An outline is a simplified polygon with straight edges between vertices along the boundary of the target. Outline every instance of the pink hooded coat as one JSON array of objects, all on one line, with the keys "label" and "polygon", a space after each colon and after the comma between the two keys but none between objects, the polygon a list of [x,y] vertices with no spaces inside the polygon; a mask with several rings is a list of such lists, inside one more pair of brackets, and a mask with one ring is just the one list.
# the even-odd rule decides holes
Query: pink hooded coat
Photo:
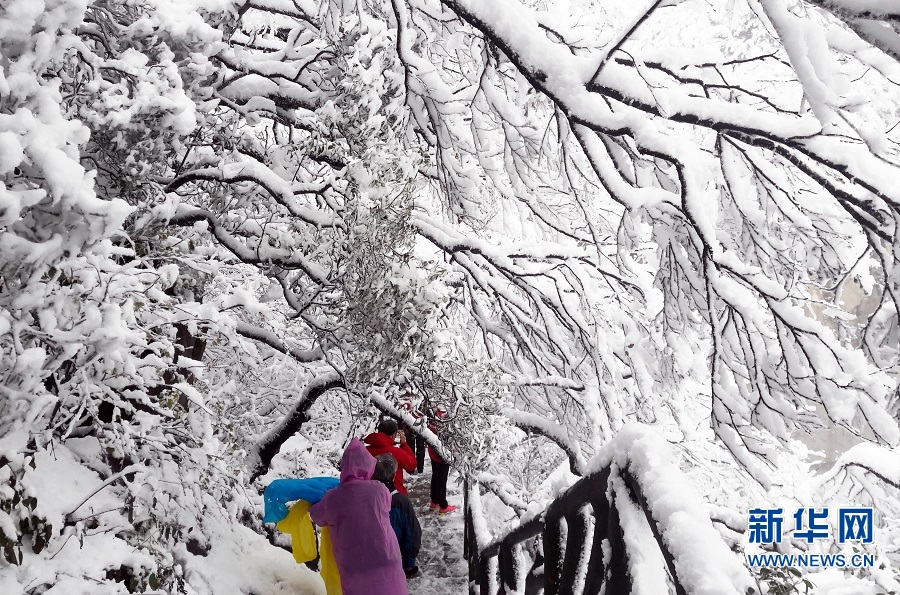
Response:
[{"label": "pink hooded coat", "polygon": [[329,525],[335,561],[340,575],[343,595],[408,595],[406,578],[402,568],[401,555],[396,536],[391,526],[389,517],[391,497],[384,485],[370,479],[377,463],[358,438],[353,438],[342,455],[340,485],[327,492],[320,502],[310,507],[309,514],[313,522],[321,526]]}]

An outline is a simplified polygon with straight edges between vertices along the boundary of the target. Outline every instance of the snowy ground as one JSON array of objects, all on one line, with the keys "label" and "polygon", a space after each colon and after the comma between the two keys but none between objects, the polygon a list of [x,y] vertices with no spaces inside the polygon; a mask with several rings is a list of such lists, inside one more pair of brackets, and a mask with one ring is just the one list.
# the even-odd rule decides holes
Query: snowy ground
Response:
[{"label": "snowy ground", "polygon": [[418,563],[422,574],[408,582],[410,595],[457,595],[466,593],[467,585],[467,566],[463,558],[463,501],[461,485],[456,484],[457,475],[452,472],[448,484],[448,499],[450,504],[458,505],[458,509],[451,514],[441,515],[428,509],[429,502],[430,470],[426,467],[425,473],[418,475],[407,475],[405,482],[409,490],[409,496],[416,510],[423,531],[422,542]]}]

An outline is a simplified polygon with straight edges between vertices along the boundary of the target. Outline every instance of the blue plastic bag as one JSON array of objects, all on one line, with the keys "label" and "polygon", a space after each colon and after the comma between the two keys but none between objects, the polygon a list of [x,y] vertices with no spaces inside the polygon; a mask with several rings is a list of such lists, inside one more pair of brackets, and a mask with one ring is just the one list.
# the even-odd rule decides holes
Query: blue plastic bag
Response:
[{"label": "blue plastic bag", "polygon": [[336,487],[339,483],[339,479],[332,477],[316,477],[304,479],[276,479],[267,486],[264,493],[265,514],[263,519],[264,523],[276,523],[284,519],[288,514],[287,503],[299,500],[304,500],[312,504],[319,502],[327,491]]}]

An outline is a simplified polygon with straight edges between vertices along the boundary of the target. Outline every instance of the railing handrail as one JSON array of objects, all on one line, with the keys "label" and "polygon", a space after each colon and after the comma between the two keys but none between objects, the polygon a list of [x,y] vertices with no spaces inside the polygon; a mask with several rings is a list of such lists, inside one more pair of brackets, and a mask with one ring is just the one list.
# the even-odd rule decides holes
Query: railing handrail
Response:
[{"label": "railing handrail", "polygon": [[583,499],[599,480],[608,478],[609,466],[596,472],[583,477],[556,497],[546,509],[539,514],[524,521],[507,531],[503,536],[494,538],[491,542],[480,549],[484,555],[493,556],[497,554],[501,545],[512,545],[533,537],[542,531],[547,521],[554,522],[573,511],[571,501],[578,502],[576,508],[581,508],[588,502]]},{"label": "railing handrail", "polygon": [[[552,501],[542,513],[519,524],[486,544],[479,543],[474,531],[473,511],[469,505],[470,489],[477,489],[477,485],[467,486],[466,492],[465,517],[467,546],[465,552],[470,564],[470,583],[479,586],[481,595],[489,595],[489,570],[487,561],[495,557],[499,558],[500,593],[505,593],[518,577],[509,576],[517,573],[510,559],[513,547],[540,534],[546,540],[548,530],[557,533],[560,521],[576,514],[588,504],[598,504],[600,500],[606,503],[606,488],[611,475],[612,465],[603,468],[580,479]],[[581,555],[580,548],[576,556],[568,547],[564,557],[557,547],[551,548],[556,554],[545,556],[545,579],[551,583],[544,592],[548,595],[558,595],[560,584],[572,585]],[[624,556],[624,544],[619,536],[615,553],[609,564],[615,575],[610,582],[619,586],[608,592],[623,593],[627,563]],[[602,555],[591,555],[590,565],[602,564]],[[596,581],[595,589],[584,592],[598,593],[604,581]],[[607,515],[611,509],[615,515],[614,507],[606,506]],[[553,564],[554,568],[547,569],[547,563]]]},{"label": "railing handrail", "polygon": [[[478,484],[467,484],[465,511],[466,535],[465,553],[470,567],[469,578],[475,594],[494,595],[489,584],[499,577],[499,593],[520,592],[524,581],[526,595],[543,588],[546,595],[574,592],[578,577],[584,579],[584,595],[597,595],[606,585],[606,593],[624,594],[631,593],[634,567],[629,565],[625,530],[638,530],[633,513],[620,515],[620,510],[642,511],[668,573],[668,581],[678,595],[688,595],[690,586],[694,593],[706,593],[708,581],[698,581],[694,573],[679,574],[675,561],[677,555],[683,570],[701,564],[713,554],[721,563],[710,568],[708,578],[717,576],[721,593],[744,593],[751,579],[738,557],[732,557],[697,498],[681,494],[676,487],[687,482],[674,463],[662,455],[661,438],[646,438],[653,433],[636,427],[620,433],[621,438],[594,461],[605,465],[581,478],[559,495],[540,513],[519,523],[499,536],[486,535],[484,517],[474,518],[482,511]],[[517,565],[516,547],[532,538],[539,538],[543,551],[535,550],[532,569],[526,571]],[[652,502],[666,502],[655,513]],[[476,511],[470,504],[472,494],[477,498]],[[703,549],[697,549],[696,543],[704,543]],[[475,535],[476,522],[481,535]]]}]

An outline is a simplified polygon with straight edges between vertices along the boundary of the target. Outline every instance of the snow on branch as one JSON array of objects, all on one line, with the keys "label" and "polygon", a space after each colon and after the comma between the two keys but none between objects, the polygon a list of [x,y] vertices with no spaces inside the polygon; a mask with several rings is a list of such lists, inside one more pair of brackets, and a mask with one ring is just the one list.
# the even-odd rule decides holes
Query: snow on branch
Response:
[{"label": "snow on branch", "polygon": [[328,391],[345,387],[341,377],[336,373],[332,372],[323,374],[309,381],[296,398],[292,407],[280,422],[263,436],[258,439],[256,444],[246,458],[245,463],[251,481],[267,472],[272,460],[283,444],[301,428],[303,424],[310,420],[308,413],[318,398]]},{"label": "snow on branch", "polygon": [[808,3],[818,6],[842,17],[851,16],[856,18],[894,22],[900,21],[900,3],[896,0],[807,0]]},{"label": "snow on branch", "polygon": [[900,490],[900,453],[871,443],[860,443],[842,454],[831,470],[823,476],[823,481],[833,480],[841,470],[855,467],[871,474],[881,481],[897,490]]},{"label": "snow on branch", "polygon": [[250,8],[262,11],[293,17],[307,22],[311,25],[315,26],[314,18],[318,15],[318,7],[314,2],[307,0],[247,0],[241,10],[246,10]]},{"label": "snow on branch", "polygon": [[486,472],[476,474],[474,478],[479,485],[483,486],[489,490],[495,495],[507,506],[512,509],[521,517],[527,511],[528,507],[526,502],[510,491],[510,484],[502,478]]},{"label": "snow on branch", "polygon": [[[263,188],[295,217],[318,228],[339,227],[343,225],[334,214],[329,214],[320,210],[297,204],[291,184],[279,177],[270,169],[260,162],[249,159],[213,168],[209,167],[190,170],[181,174],[167,185],[166,192],[174,192],[186,184],[200,180],[207,180],[228,183],[236,183],[246,181],[254,182]],[[309,192],[304,187],[302,192]]]},{"label": "snow on branch", "polygon": [[270,266],[275,265],[283,269],[301,269],[311,278],[323,285],[327,283],[327,272],[318,264],[295,252],[289,252],[266,245],[260,245],[254,248],[248,246],[231,233],[220,223],[215,213],[201,209],[190,209],[182,211],[169,218],[169,224],[177,226],[189,226],[202,221],[207,222],[212,230],[212,234],[220,243],[245,264],[264,265]]},{"label": "snow on branch", "polygon": [[[712,423],[718,435],[759,479],[763,475],[746,453],[767,459],[773,454],[768,437],[786,441],[793,429],[818,425],[811,404],[824,404],[825,415],[893,445],[898,439],[897,425],[885,411],[884,389],[890,381],[837,342],[830,329],[810,330],[809,314],[801,310],[807,298],[791,276],[799,267],[804,277],[826,276],[840,267],[820,268],[784,255],[778,224],[765,224],[769,212],[800,212],[810,223],[804,250],[824,250],[830,255],[817,262],[839,263],[857,258],[828,235],[847,217],[866,231],[862,239],[878,251],[882,240],[892,242],[900,219],[900,190],[895,182],[900,166],[848,118],[854,107],[841,92],[842,77],[828,43],[852,47],[848,40],[787,11],[780,0],[766,0],[762,5],[781,36],[782,46],[749,59],[659,58],[642,47],[629,48],[629,60],[610,59],[606,49],[626,46],[615,41],[592,52],[576,52],[546,33],[529,8],[514,0],[484,3],[467,0],[445,0],[448,6],[500,52],[531,88],[545,97],[570,130],[594,174],[592,181],[629,212],[652,225],[661,255],[669,253],[678,266],[672,270],[661,258],[657,281],[664,280],[662,313],[667,323],[681,317],[676,312],[690,302],[712,331]],[[722,68],[748,68],[756,60],[792,69],[784,75],[798,78],[818,117],[762,99],[773,95],[731,83]],[[470,243],[446,242],[455,260],[486,294],[502,297],[525,313],[522,297],[533,293],[513,277],[522,271],[492,262],[486,251],[463,251]],[[522,324],[529,320],[510,308],[499,308],[520,347],[533,331]],[[832,196],[840,209],[822,212],[798,194],[807,190]],[[479,314],[480,327],[508,344],[510,338]],[[540,313],[565,311],[563,302],[544,301],[545,306],[533,305]],[[725,145],[736,148],[746,161],[738,168]],[[501,285],[490,272],[492,263],[508,282]],[[884,259],[886,275],[895,275],[891,259]],[[580,323],[560,317],[564,325],[576,330]],[[515,123],[501,108],[494,117]],[[704,138],[720,148],[707,151]],[[567,361],[567,350],[560,350],[559,361]],[[596,366],[604,373],[615,368],[608,365]]]},{"label": "snow on branch", "polygon": [[356,392],[367,399],[382,412],[414,429],[416,433],[424,438],[427,444],[433,448],[436,453],[447,461],[453,461],[451,453],[447,451],[438,436],[424,423],[424,419],[414,417],[408,410],[402,409],[389,400],[380,390],[370,389],[365,390],[357,389]]},{"label": "snow on branch", "polygon": [[324,360],[324,352],[319,348],[305,350],[290,346],[280,339],[276,334],[269,330],[240,321],[236,321],[235,330],[241,335],[252,340],[263,343],[289,356],[298,362],[303,363],[310,363]]},{"label": "snow on branch", "polygon": [[577,444],[570,441],[563,427],[541,416],[531,413],[514,409],[505,409],[503,413],[513,425],[524,431],[540,435],[552,441],[563,450],[569,461],[570,471],[575,475],[584,475],[585,462]]}]

